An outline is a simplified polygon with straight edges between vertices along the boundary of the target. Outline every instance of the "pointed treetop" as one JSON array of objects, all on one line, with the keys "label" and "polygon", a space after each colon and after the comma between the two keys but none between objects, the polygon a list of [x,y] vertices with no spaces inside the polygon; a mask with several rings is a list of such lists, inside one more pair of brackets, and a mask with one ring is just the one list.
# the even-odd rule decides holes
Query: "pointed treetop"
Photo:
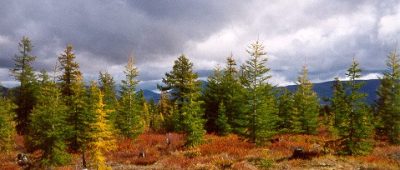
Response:
[{"label": "pointed treetop", "polygon": [[356,79],[361,77],[361,72],[362,70],[360,69],[358,61],[357,61],[354,56],[352,62],[352,63],[350,67],[347,71],[346,76],[348,76],[350,79],[352,81]]},{"label": "pointed treetop", "polygon": [[235,68],[237,64],[236,63],[233,57],[232,52],[229,57],[227,59],[227,63],[226,70],[227,72],[232,74],[233,73],[237,73],[237,72],[236,68]]},{"label": "pointed treetop", "polygon": [[299,76],[298,80],[300,84],[309,84],[311,83],[309,79],[308,78],[308,70],[307,65],[303,65],[301,73],[301,76]]},{"label": "pointed treetop", "polygon": [[259,57],[267,54],[268,53],[264,52],[264,47],[262,43],[257,40],[256,42],[252,44],[247,48],[250,48],[246,50],[250,55],[257,58]]},{"label": "pointed treetop", "polygon": [[391,78],[396,79],[400,79],[400,59],[398,54],[397,53],[397,49],[394,49],[389,55],[386,64],[387,65],[389,69],[383,74],[388,75],[390,75]]}]

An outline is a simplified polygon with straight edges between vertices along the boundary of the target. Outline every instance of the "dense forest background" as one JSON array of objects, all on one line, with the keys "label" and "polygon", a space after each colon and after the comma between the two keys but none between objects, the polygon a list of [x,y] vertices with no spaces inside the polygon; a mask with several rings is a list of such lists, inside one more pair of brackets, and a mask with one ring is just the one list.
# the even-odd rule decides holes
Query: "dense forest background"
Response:
[{"label": "dense forest background", "polygon": [[[31,66],[38,57],[32,55],[33,46],[29,37],[23,37],[18,46],[19,51],[12,59],[15,65],[9,72],[21,85],[11,89],[2,88],[3,95],[0,102],[0,145],[2,152],[13,150],[15,134],[23,137],[26,152],[33,153],[39,152],[35,167],[52,167],[65,165],[71,162],[74,154],[82,155],[83,162],[87,161],[100,170],[110,168],[107,163],[106,154],[117,149],[117,141],[123,139],[136,139],[140,134],[149,133],[165,134],[174,133],[183,134],[184,148],[194,148],[205,143],[205,134],[216,134],[220,136],[235,134],[242,140],[260,147],[271,144],[277,135],[319,135],[322,126],[332,139],[324,143],[324,153],[339,155],[366,155],[372,152],[376,141],[387,141],[389,145],[397,146],[400,142],[400,58],[395,49],[387,55],[387,68],[380,80],[360,81],[362,70],[356,58],[350,63],[346,73],[347,81],[342,81],[337,78],[329,82],[315,85],[308,79],[308,66],[304,65],[298,77],[297,86],[277,87],[268,82],[271,77],[270,70],[267,66],[268,58],[267,52],[260,41],[256,41],[247,48],[248,58],[245,63],[239,65],[232,55],[227,57],[225,65],[216,67],[205,83],[199,80],[193,69],[194,64],[183,54],[176,59],[170,72],[166,72],[161,84],[156,85],[161,94],[146,99],[145,91],[136,89],[139,73],[133,58],[129,58],[124,69],[125,78],[119,83],[107,71],[99,73],[98,80],[85,83],[72,45],[67,45],[65,49],[58,57],[58,61],[53,71],[39,70]],[[115,84],[120,84],[118,91]],[[378,89],[373,92],[369,89]]]}]

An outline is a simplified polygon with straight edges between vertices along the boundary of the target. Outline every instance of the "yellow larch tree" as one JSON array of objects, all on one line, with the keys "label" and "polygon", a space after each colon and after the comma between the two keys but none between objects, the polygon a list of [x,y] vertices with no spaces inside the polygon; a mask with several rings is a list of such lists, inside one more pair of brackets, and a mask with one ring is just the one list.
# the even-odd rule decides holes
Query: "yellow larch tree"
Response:
[{"label": "yellow larch tree", "polygon": [[[104,153],[115,149],[115,140],[113,136],[112,127],[110,123],[107,119],[107,115],[109,111],[105,109],[105,106],[103,102],[103,94],[99,90],[93,82],[90,89],[93,97],[96,97],[96,99],[89,99],[92,100],[98,100],[93,108],[94,115],[95,120],[90,125],[91,132],[89,133],[90,138],[89,147],[91,154],[92,161],[99,170],[106,169],[112,169],[106,165],[106,161]],[[97,94],[97,98],[96,95],[94,95]]]}]

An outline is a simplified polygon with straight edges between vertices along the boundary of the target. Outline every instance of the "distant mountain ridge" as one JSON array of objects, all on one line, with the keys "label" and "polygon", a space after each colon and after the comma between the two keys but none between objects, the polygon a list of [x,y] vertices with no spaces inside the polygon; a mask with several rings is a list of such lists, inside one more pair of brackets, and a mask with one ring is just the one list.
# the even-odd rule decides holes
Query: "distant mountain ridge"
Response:
[{"label": "distant mountain ridge", "polygon": [[[367,94],[366,102],[369,104],[373,104],[377,98],[377,96],[376,92],[380,84],[380,80],[378,79],[372,79],[370,80],[359,80],[356,82],[365,82],[364,86],[360,89],[360,91]],[[317,94],[320,99],[321,104],[325,104],[328,103],[324,100],[331,98],[333,94],[333,89],[332,89],[334,82],[335,81],[327,81],[329,82],[314,83],[313,85],[313,89]],[[156,103],[159,99],[161,95],[150,90],[144,90],[144,95],[147,101],[153,99]],[[298,85],[288,85],[290,86],[286,86],[282,87],[287,89],[292,92],[296,91]],[[206,86],[207,82],[203,81],[202,86],[203,90]],[[341,81],[344,83],[347,81]]]},{"label": "distant mountain ridge", "polygon": [[[360,89],[360,91],[367,94],[366,101],[369,104],[373,104],[377,98],[377,94],[376,93],[380,85],[380,80],[378,79],[371,79],[369,80],[359,80],[356,82],[365,82],[364,86]],[[320,99],[321,103],[324,104],[327,102],[323,100],[326,99],[331,98],[333,95],[333,91],[332,86],[333,88],[334,81],[330,81],[326,82],[318,83],[313,84],[313,89],[317,94]],[[297,90],[298,85],[291,85],[286,87],[288,90],[293,92]],[[342,81],[343,84],[347,81]]]},{"label": "distant mountain ridge", "polygon": [[[360,80],[357,82],[363,82],[365,83],[363,87],[361,88],[361,92],[366,93],[367,95],[366,102],[370,104],[372,104],[376,101],[377,97],[377,96],[376,92],[380,84],[380,80],[378,79],[373,79],[369,80]],[[313,85],[313,89],[317,94],[320,98],[321,104],[325,104],[328,103],[324,100],[332,97],[333,93],[332,87],[334,83],[334,81],[327,81],[329,82],[314,83]],[[147,101],[153,100],[156,102],[158,102],[160,98],[160,94],[153,91],[152,90],[144,89],[143,92],[144,96]],[[9,90],[9,89],[0,85],[0,95],[3,96],[7,94]],[[282,87],[287,89],[292,92],[296,91],[298,85],[288,85],[290,86],[286,86]],[[204,90],[208,82],[204,81],[200,81],[202,82],[201,88]],[[343,81],[344,84],[347,81]]]},{"label": "distant mountain ridge", "polygon": [[4,96],[7,95],[9,89],[5,87],[0,85],[0,96]]}]

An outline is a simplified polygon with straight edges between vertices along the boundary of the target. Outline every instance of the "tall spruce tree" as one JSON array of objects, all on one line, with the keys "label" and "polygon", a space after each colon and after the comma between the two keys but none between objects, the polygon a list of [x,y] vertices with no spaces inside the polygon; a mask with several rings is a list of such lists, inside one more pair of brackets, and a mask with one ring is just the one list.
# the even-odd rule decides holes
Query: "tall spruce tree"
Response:
[{"label": "tall spruce tree", "polygon": [[83,78],[81,75],[77,75],[76,80],[72,85],[73,96],[71,96],[71,106],[68,107],[68,111],[69,115],[68,120],[75,120],[71,123],[72,127],[71,129],[72,143],[74,147],[83,154],[84,154],[87,147],[87,143],[89,140],[89,124],[94,120],[94,116],[90,110],[93,103],[90,102],[89,99],[94,94],[87,93],[87,92]]},{"label": "tall spruce tree", "polygon": [[193,146],[199,144],[203,139],[205,133],[204,126],[205,121],[203,118],[204,111],[200,106],[203,102],[199,100],[200,94],[200,82],[196,73],[193,73],[193,64],[183,54],[175,61],[172,72],[166,73],[166,78],[163,78],[163,83],[167,85],[171,89],[171,93],[172,99],[176,104],[177,106],[175,111],[176,119],[175,129],[179,131],[184,131],[187,135],[187,146]]},{"label": "tall spruce tree", "polygon": [[298,79],[298,88],[295,94],[294,93],[295,107],[297,112],[300,117],[301,127],[301,132],[307,134],[316,134],[317,132],[318,125],[319,105],[319,101],[317,95],[313,90],[312,88],[312,84],[308,78],[308,70],[306,66],[303,66],[302,72]]},{"label": "tall spruce tree", "polygon": [[222,98],[225,108],[225,113],[228,119],[228,123],[232,129],[233,132],[239,134],[244,134],[247,124],[246,112],[246,108],[243,100],[245,100],[245,95],[246,89],[241,85],[239,73],[236,67],[236,63],[231,54],[226,61],[226,66],[223,71],[223,73],[221,85],[224,89],[224,93]]},{"label": "tall spruce tree", "polygon": [[79,64],[75,60],[75,55],[73,52],[73,46],[69,44],[64,51],[58,58],[59,63],[60,65],[59,69],[62,73],[58,78],[64,103],[65,103],[68,108],[67,110],[68,114],[68,123],[72,128],[70,133],[70,137],[68,140],[72,149],[76,151],[80,149],[78,138],[80,132],[80,127],[79,127],[82,122],[79,122],[79,118],[84,112],[84,97],[83,93],[84,87],[81,73],[79,69]]},{"label": "tall spruce tree", "polygon": [[115,83],[114,79],[111,74],[110,74],[106,71],[104,72],[99,72],[99,76],[98,80],[100,89],[104,95],[104,100],[105,108],[108,110],[110,110],[109,116],[107,119],[113,124],[114,128],[116,123],[115,121],[117,104],[117,99],[115,87]]},{"label": "tall spruce tree", "polygon": [[193,72],[193,65],[185,55],[181,55],[178,59],[174,61],[174,65],[172,71],[169,71],[171,72],[165,74],[165,76],[162,81],[165,84],[172,90],[170,91],[172,100],[177,102],[179,109],[182,107],[183,103],[187,102],[190,97],[190,95],[194,93],[198,93],[200,89],[200,82],[197,80],[198,76],[197,74]]},{"label": "tall spruce tree", "polygon": [[275,132],[276,124],[278,119],[277,114],[276,101],[274,96],[272,87],[267,81],[271,76],[267,75],[270,69],[265,66],[267,61],[266,54],[264,50],[264,46],[258,41],[254,42],[247,51],[251,58],[242,66],[242,83],[247,91],[247,102],[249,111],[248,114],[249,114],[248,135],[251,141],[260,144],[265,140],[271,137],[277,132]]},{"label": "tall spruce tree", "polygon": [[16,129],[19,134],[27,134],[27,128],[30,123],[30,119],[29,117],[32,109],[35,104],[35,99],[36,79],[32,65],[36,58],[36,57],[31,54],[33,46],[32,47],[31,40],[27,37],[23,37],[18,45],[19,55],[15,55],[13,59],[15,63],[13,68],[10,70],[12,75],[16,80],[20,82],[20,86],[15,90],[15,96],[13,102],[18,106],[15,108],[16,116]]},{"label": "tall spruce tree", "polygon": [[136,85],[140,82],[136,79],[138,75],[138,71],[134,64],[132,56],[128,61],[127,65],[125,67],[125,79],[120,82],[122,82],[121,89],[121,97],[119,100],[119,105],[117,109],[116,122],[117,122],[116,127],[121,135],[128,138],[134,138],[138,135],[143,132],[143,126],[140,114],[141,114],[141,108],[140,103],[136,94]]},{"label": "tall spruce tree", "polygon": [[184,129],[182,126],[184,117],[181,110],[184,104],[187,104],[190,100],[192,94],[200,93],[200,81],[197,80],[198,76],[196,73],[193,73],[193,65],[185,55],[181,55],[177,60],[175,60],[173,68],[170,72],[165,74],[165,76],[162,81],[170,90],[171,99],[173,103],[176,103],[177,107],[177,122],[175,130],[180,131]]},{"label": "tall spruce tree", "polygon": [[79,65],[75,60],[75,55],[73,52],[73,46],[69,44],[64,51],[58,58],[59,64],[60,62],[60,66],[59,68],[62,73],[62,75],[60,75],[59,80],[60,81],[62,94],[64,97],[65,102],[67,106],[70,106],[72,102],[72,96],[74,95],[72,85],[73,83],[77,82],[77,77],[82,75],[79,69]]},{"label": "tall spruce tree", "polygon": [[378,130],[382,131],[381,134],[388,136],[390,142],[394,144],[400,144],[400,59],[398,54],[396,50],[395,50],[389,54],[386,64],[388,68],[386,72],[383,73],[383,77],[381,80],[381,84],[379,88],[377,93],[379,97],[377,104],[376,125]]},{"label": "tall spruce tree", "polygon": [[[37,103],[32,111],[31,122],[29,126],[29,132],[27,136],[27,146],[30,151],[41,150],[43,151],[40,160],[41,165],[45,167],[51,167],[55,166],[64,165],[70,161],[70,155],[67,153],[65,141],[69,126],[66,126],[67,108],[61,98],[61,94],[55,83],[47,80],[43,80],[44,83],[41,85]],[[41,77],[47,77],[46,75]]]},{"label": "tall spruce tree", "polygon": [[218,117],[219,106],[223,100],[224,99],[225,89],[222,84],[223,72],[218,65],[214,70],[213,74],[208,77],[208,82],[206,86],[205,91],[202,97],[204,102],[205,115],[206,121],[207,119],[206,126],[207,131],[212,132],[218,132],[219,129],[216,121]]},{"label": "tall spruce tree", "polygon": [[[372,116],[368,107],[365,103],[366,94],[359,92],[361,87],[363,86],[363,82],[358,82],[357,79],[361,77],[361,70],[357,61],[353,59],[352,65],[350,67],[347,71],[346,75],[350,80],[345,84],[345,88],[344,92],[346,93],[345,100],[348,105],[348,109],[344,109],[345,112],[339,116],[341,122],[337,127],[339,130],[339,135],[343,140],[342,144],[344,149],[339,152],[343,154],[356,155],[362,155],[367,153],[371,151],[372,147],[371,141],[372,139],[372,129],[373,129],[371,121]],[[346,108],[346,105],[341,106]]]},{"label": "tall spruce tree", "polygon": [[347,129],[341,128],[339,127],[343,127],[347,125],[346,124],[348,117],[347,118],[349,111],[350,113],[350,107],[348,102],[347,104],[347,98],[344,86],[342,82],[336,77],[334,82],[333,85],[333,96],[330,101],[331,105],[331,109],[333,113],[333,114],[329,116],[332,118],[332,122],[330,122],[330,130],[335,136],[339,134],[345,134]]},{"label": "tall spruce tree", "polygon": [[227,122],[234,132],[238,134],[243,134],[246,126],[247,126],[243,108],[244,90],[243,86],[240,83],[238,72],[236,68],[236,63],[231,54],[227,59],[226,66],[222,70],[218,67],[214,70],[214,74],[209,76],[207,85],[203,96],[205,112],[205,116],[207,120],[206,127],[207,131],[216,132],[218,129],[216,124],[216,120],[219,116],[218,112],[219,110],[219,106],[222,101],[225,108],[225,117],[227,118]]}]

